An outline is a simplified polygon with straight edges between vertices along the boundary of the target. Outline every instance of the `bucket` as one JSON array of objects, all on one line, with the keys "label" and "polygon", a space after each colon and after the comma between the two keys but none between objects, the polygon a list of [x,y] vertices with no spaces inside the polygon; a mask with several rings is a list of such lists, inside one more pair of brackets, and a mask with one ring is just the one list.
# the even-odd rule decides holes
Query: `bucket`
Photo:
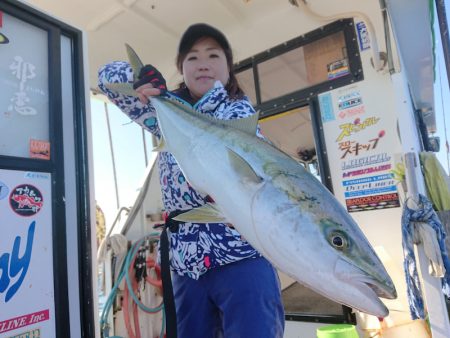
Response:
[{"label": "bucket", "polygon": [[354,325],[346,324],[337,324],[335,325],[330,325],[322,327],[317,329],[317,338],[359,338],[359,336]]}]

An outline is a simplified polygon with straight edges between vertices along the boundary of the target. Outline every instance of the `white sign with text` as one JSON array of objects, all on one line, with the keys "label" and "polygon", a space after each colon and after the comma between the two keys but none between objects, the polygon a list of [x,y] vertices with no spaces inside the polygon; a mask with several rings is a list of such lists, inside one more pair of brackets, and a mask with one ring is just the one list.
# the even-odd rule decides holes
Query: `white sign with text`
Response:
[{"label": "white sign with text", "polygon": [[53,259],[51,174],[47,173],[9,170],[0,169],[0,309],[0,337],[8,338],[17,336],[42,337],[55,337],[54,304]]}]

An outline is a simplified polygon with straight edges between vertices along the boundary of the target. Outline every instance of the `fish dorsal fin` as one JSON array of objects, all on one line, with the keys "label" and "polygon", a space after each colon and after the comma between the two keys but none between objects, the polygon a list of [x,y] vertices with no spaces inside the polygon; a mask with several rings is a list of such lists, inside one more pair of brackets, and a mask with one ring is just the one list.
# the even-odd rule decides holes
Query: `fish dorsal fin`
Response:
[{"label": "fish dorsal fin", "polygon": [[105,87],[113,91],[127,96],[131,96],[138,97],[138,93],[133,89],[133,85],[129,83],[105,83]]},{"label": "fish dorsal fin", "polygon": [[259,118],[259,112],[254,113],[250,116],[243,118],[227,120],[223,120],[217,119],[211,116],[204,114],[193,109],[175,96],[169,93],[168,92],[169,96],[163,97],[157,97],[158,100],[164,101],[169,103],[181,109],[190,114],[193,115],[217,125],[217,124],[225,126],[242,131],[255,137]]},{"label": "fish dorsal fin", "polygon": [[133,73],[134,81],[138,81],[138,76],[140,72],[144,65],[143,63],[137,54],[131,46],[125,43],[126,50],[129,61],[130,64],[133,70]]},{"label": "fish dorsal fin", "polygon": [[181,214],[173,218],[174,220],[182,222],[199,223],[227,223],[227,219],[223,215],[214,203],[208,203],[204,205]]},{"label": "fish dorsal fin", "polygon": [[247,161],[234,151],[228,148],[228,155],[229,161],[232,167],[239,175],[239,176],[243,178],[244,182],[249,182],[253,184],[260,184],[263,180],[253,169]]},{"label": "fish dorsal fin", "polygon": [[236,129],[253,136],[256,135],[257,128],[259,117],[259,112],[256,112],[256,113],[244,118],[235,119],[227,120],[220,120],[220,124],[221,123],[234,129]]}]

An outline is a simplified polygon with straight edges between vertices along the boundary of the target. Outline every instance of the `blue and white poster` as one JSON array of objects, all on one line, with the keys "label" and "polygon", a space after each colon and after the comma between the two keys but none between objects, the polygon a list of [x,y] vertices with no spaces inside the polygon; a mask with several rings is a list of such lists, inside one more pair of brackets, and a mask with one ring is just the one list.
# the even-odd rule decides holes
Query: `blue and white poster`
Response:
[{"label": "blue and white poster", "polygon": [[53,265],[51,191],[51,175],[47,173],[9,170],[0,169],[0,281],[0,338],[25,337],[55,337]]}]

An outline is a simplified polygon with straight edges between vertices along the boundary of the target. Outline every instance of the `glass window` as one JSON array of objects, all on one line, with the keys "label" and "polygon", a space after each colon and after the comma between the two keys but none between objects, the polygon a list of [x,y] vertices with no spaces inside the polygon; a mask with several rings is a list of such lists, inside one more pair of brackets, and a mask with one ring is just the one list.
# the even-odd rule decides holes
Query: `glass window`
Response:
[{"label": "glass window", "polygon": [[252,103],[252,104],[256,105],[257,103],[255,87],[253,69],[251,68],[240,72],[236,75],[236,76],[240,86],[243,90],[246,95],[248,96]]},{"label": "glass window", "polygon": [[8,38],[9,42],[0,44],[0,95],[0,155],[6,155],[18,157],[30,157],[30,153],[33,147],[37,158],[49,158],[49,106],[48,83],[48,32],[7,14],[3,12],[3,20],[0,32]]},{"label": "glass window", "polygon": [[321,180],[320,176],[313,129],[309,106],[305,106],[264,118],[260,120],[260,125],[263,135],[269,139],[273,145],[280,149],[295,159],[319,180]]},{"label": "glass window", "polygon": [[348,62],[346,53],[344,33],[342,31],[333,34],[260,63],[257,65],[261,92],[261,101],[263,102],[330,80],[346,75],[349,71]]}]

